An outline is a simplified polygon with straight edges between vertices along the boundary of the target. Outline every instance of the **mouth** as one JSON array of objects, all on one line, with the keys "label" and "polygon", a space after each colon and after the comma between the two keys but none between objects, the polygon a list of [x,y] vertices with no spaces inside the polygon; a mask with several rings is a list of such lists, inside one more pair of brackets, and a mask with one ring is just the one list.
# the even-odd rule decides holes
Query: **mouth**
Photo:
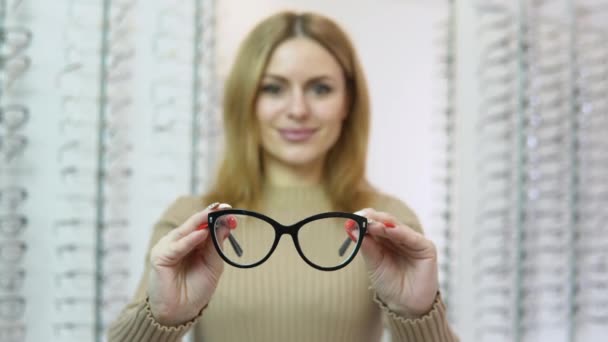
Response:
[{"label": "mouth", "polygon": [[291,142],[304,142],[308,140],[316,133],[317,129],[306,129],[300,128],[302,129],[279,129],[278,131],[281,137],[285,140]]}]

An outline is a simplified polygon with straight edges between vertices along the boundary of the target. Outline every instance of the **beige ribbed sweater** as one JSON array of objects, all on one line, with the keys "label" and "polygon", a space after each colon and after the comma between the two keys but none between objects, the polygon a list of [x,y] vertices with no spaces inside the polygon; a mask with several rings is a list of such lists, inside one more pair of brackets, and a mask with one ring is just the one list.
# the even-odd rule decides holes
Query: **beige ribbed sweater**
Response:
[{"label": "beige ribbed sweater", "polygon": [[[307,341],[324,342],[348,341],[353,342],[371,342],[380,341],[383,330],[383,319],[390,329],[394,341],[458,341],[447,324],[444,305],[438,296],[431,312],[419,319],[405,319],[391,312],[374,298],[361,255],[343,269],[332,272],[319,271],[307,265],[297,253],[291,239],[282,238],[275,252],[264,264],[252,269],[240,269],[226,265],[217,289],[208,306],[199,316],[188,323],[178,327],[165,327],[156,322],[150,313],[146,300],[146,280],[149,270],[147,266],[134,299],[111,326],[108,335],[110,341],[178,341],[189,329],[194,329],[195,341],[214,342],[263,342]],[[321,187],[301,188],[265,187],[261,212],[284,224],[290,224],[311,215],[332,210],[330,203]],[[207,205],[198,197],[181,197],[164,214],[155,227],[151,241],[152,246],[170,230],[178,226],[194,213],[203,209]],[[399,201],[389,196],[377,193],[371,207],[394,214],[404,223],[418,230],[420,226],[415,216],[409,208]]]}]

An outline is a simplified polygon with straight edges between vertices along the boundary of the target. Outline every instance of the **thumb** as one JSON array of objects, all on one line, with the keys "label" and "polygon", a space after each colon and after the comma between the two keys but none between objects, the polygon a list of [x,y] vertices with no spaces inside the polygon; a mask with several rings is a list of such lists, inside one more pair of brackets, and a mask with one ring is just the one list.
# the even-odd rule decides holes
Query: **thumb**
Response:
[{"label": "thumb", "polygon": [[224,262],[216,249],[211,236],[199,247],[199,254],[200,256],[208,267],[214,274],[219,276],[222,272],[224,267]]},{"label": "thumb", "polygon": [[382,248],[378,242],[370,236],[366,236],[363,240],[361,246],[361,252],[368,270],[369,271],[377,269],[382,261],[383,255]]}]

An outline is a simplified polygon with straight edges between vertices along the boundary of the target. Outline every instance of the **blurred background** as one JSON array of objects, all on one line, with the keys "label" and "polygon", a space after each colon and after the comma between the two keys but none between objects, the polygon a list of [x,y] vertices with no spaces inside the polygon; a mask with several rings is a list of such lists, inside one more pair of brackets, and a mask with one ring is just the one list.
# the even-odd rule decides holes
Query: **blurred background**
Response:
[{"label": "blurred background", "polygon": [[0,0],[0,341],[104,341],[104,329],[130,298],[141,275],[152,226],[167,205],[179,195],[206,191],[221,153],[222,138],[220,101],[223,83],[238,45],[248,30],[264,17],[283,9],[318,11],[335,19],[351,35],[366,71],[372,99],[372,126],[368,174],[373,185],[406,201],[418,214],[429,237],[438,245],[442,293],[449,307],[449,318],[462,341],[604,341],[608,333],[608,134],[608,0],[519,0],[515,1],[399,0],[178,0]]}]

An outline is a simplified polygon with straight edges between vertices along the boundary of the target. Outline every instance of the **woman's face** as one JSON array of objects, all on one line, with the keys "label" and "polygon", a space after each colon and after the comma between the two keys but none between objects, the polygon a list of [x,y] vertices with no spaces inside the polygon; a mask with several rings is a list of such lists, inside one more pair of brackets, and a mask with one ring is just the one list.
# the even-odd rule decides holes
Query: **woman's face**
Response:
[{"label": "woman's face", "polygon": [[309,38],[299,37],[285,41],[276,48],[270,59],[262,79],[256,103],[256,114],[259,126],[263,153],[267,163],[270,159],[275,163],[290,167],[308,167],[322,165],[327,153],[336,142],[342,129],[342,123],[347,114],[347,97],[345,81],[342,69],[335,58],[319,44]]}]

